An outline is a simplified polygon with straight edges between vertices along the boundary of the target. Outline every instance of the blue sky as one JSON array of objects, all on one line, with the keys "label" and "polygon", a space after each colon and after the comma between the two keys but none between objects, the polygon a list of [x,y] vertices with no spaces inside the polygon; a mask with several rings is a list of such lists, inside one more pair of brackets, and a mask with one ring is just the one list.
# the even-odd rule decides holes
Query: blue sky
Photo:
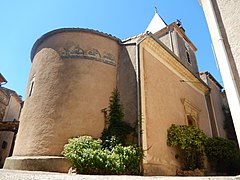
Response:
[{"label": "blue sky", "polygon": [[24,98],[28,79],[28,75],[31,69],[30,52],[35,41],[45,33],[54,29],[66,27],[77,27],[94,29],[111,34],[121,39],[125,39],[145,31],[154,14],[156,6],[160,15],[168,25],[177,19],[181,20],[188,36],[198,49],[197,54],[198,63],[200,71],[210,71],[215,78],[222,84],[221,78],[215,62],[211,47],[211,41],[203,11],[198,1],[199,0],[107,0],[43,0],[39,1],[23,0],[8,0],[1,2],[0,11],[1,24],[0,35],[0,71],[9,82],[3,86],[14,90]]}]

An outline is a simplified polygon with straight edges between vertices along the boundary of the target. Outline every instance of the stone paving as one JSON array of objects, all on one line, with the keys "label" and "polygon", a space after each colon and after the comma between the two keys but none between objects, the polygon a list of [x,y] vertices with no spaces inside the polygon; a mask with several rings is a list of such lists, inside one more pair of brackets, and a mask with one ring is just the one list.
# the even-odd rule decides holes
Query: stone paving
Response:
[{"label": "stone paving", "polygon": [[217,176],[211,177],[182,177],[162,176],[127,176],[121,175],[123,176],[109,175],[78,175],[74,174],[54,173],[50,172],[30,171],[29,171],[7,170],[0,169],[0,180],[142,180],[149,180],[151,179],[156,180],[161,179],[172,180],[176,179],[177,180],[185,180],[183,179],[191,180],[189,179],[198,180],[229,180],[236,179],[240,180],[240,176],[231,177],[227,176],[223,177],[215,177]]}]

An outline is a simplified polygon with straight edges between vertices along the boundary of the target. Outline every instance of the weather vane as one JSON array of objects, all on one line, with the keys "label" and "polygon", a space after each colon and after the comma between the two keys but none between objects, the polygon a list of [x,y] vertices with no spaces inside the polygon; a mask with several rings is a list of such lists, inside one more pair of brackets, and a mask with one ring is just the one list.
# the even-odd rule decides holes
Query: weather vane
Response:
[{"label": "weather vane", "polygon": [[156,6],[155,7],[155,13],[158,13],[158,10]]}]

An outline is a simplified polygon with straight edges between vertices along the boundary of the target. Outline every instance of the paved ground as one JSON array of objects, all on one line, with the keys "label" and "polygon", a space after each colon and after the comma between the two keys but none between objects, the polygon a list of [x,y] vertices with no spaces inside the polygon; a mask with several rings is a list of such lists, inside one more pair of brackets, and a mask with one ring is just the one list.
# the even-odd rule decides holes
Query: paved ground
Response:
[{"label": "paved ground", "polygon": [[183,179],[191,180],[189,179],[198,180],[225,180],[236,179],[240,180],[240,176],[232,177],[180,177],[160,176],[153,176],[149,177],[137,176],[115,176],[85,175],[77,175],[73,174],[55,173],[46,172],[34,171],[24,171],[10,170],[6,170],[0,169],[0,180],[94,180],[123,180],[149,180],[151,179],[156,180],[161,179],[172,180],[176,179],[177,180],[185,180]]}]

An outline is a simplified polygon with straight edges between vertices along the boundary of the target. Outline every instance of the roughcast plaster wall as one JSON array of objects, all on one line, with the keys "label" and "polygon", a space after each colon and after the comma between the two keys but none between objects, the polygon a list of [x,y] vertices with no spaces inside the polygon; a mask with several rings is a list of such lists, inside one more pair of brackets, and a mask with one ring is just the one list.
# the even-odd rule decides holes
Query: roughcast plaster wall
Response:
[{"label": "roughcast plaster wall", "polygon": [[20,119],[20,126],[14,151],[14,156],[36,156],[61,155],[64,146],[69,138],[81,135],[90,135],[96,138],[99,138],[104,127],[104,116],[101,110],[107,107],[111,93],[116,86],[116,73],[118,58],[119,46],[117,41],[107,37],[100,35],[100,33],[84,31],[79,30],[75,32],[62,32],[56,33],[44,39],[38,46],[34,55],[32,67],[28,82],[25,104]]}]

